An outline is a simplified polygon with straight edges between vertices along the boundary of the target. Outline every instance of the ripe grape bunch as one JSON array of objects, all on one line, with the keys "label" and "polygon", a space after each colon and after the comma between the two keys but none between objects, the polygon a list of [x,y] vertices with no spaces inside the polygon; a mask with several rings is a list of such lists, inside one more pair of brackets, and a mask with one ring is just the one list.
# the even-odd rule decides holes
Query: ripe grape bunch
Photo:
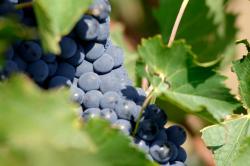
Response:
[{"label": "ripe grape bunch", "polygon": [[[46,89],[57,88],[63,86],[69,87],[71,91],[71,100],[77,103],[81,106],[81,115],[84,121],[88,121],[90,118],[99,117],[103,118],[110,122],[113,126],[118,128],[125,134],[133,138],[134,143],[143,151],[147,154],[148,158],[157,162],[161,165],[183,166],[187,157],[186,152],[181,146],[186,141],[186,133],[182,128],[176,125],[166,128],[164,127],[167,122],[168,118],[164,111],[159,108],[154,104],[148,105],[140,118],[140,114],[143,102],[146,98],[145,92],[140,88],[134,88],[123,65],[124,59],[123,50],[113,44],[110,38],[110,19],[109,15],[111,10],[108,0],[94,0],[93,4],[89,7],[88,14],[84,14],[80,20],[69,35],[63,37],[60,42],[61,52],[59,56],[44,53],[39,40],[26,41],[28,40],[17,41],[5,52],[5,65],[0,74],[2,80],[6,80],[10,75],[17,72],[21,72],[26,74],[36,82],[41,88]],[[26,26],[33,27],[37,26],[35,15],[32,7],[15,10],[14,7],[17,3],[29,2],[31,0],[22,0],[16,1],[2,0],[0,4],[0,16],[14,15]],[[132,134],[135,129],[137,120],[139,123],[139,127],[135,134]]]}]

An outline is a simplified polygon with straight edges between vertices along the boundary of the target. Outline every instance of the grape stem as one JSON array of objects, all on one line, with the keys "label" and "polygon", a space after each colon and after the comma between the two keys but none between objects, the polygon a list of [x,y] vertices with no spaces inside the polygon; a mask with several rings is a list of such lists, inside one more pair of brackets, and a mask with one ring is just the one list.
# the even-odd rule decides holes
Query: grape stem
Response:
[{"label": "grape stem", "polygon": [[18,10],[25,8],[27,8],[32,7],[33,3],[32,1],[30,2],[21,3],[16,5],[15,4],[15,9]]},{"label": "grape stem", "polygon": [[134,136],[135,136],[139,127],[139,124],[142,117],[144,111],[150,102],[154,95],[154,89],[152,89],[145,100],[141,108],[139,116],[137,120],[135,128],[132,134]]},{"label": "grape stem", "polygon": [[172,43],[173,43],[176,36],[177,31],[179,26],[185,10],[189,2],[189,0],[183,0],[183,1],[178,14],[174,25],[172,30],[170,38],[168,43],[168,47],[171,47]]},{"label": "grape stem", "polygon": [[[186,8],[189,2],[189,0],[183,0],[183,1],[178,14],[174,25],[172,30],[170,38],[168,43],[168,47],[171,47],[175,39],[177,31]],[[140,112],[139,116],[137,120],[135,128],[132,134],[134,136],[135,136],[139,127],[140,121],[142,117],[144,111],[148,105],[149,103],[150,105],[151,100],[157,100],[154,97],[154,88],[151,88],[151,85],[149,88],[149,93],[143,104],[141,109]]]}]

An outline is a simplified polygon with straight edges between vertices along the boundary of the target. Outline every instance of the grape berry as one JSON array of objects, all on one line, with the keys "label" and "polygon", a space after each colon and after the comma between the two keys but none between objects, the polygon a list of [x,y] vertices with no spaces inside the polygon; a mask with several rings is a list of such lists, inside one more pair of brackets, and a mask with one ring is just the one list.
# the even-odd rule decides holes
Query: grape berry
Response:
[{"label": "grape berry", "polygon": [[[70,87],[71,91],[71,100],[81,105],[82,115],[84,122],[95,117],[101,117],[107,120],[115,127],[121,130],[125,134],[131,137],[136,123],[139,120],[139,125],[138,130],[133,139],[138,148],[148,154],[148,158],[153,160],[162,165],[166,165],[179,166],[184,165],[187,155],[185,151],[181,146],[186,141],[186,134],[182,127],[174,126],[167,128],[164,127],[168,119],[166,114],[160,108],[153,104],[148,106],[144,112],[141,119],[138,119],[142,105],[146,97],[145,92],[140,88],[134,88],[123,65],[124,57],[122,49],[114,45],[109,37],[110,29],[110,20],[109,15],[111,8],[108,0],[94,0],[94,3],[90,6],[89,10],[92,15],[86,13],[76,25],[70,34],[63,37],[60,43],[61,48],[61,52],[60,56],[43,53],[39,40],[29,41],[19,41],[15,43],[6,51],[5,56],[6,59],[5,66],[0,73],[0,78],[5,79],[12,74],[18,72],[23,72],[30,76],[41,88],[46,89],[56,88],[62,86]],[[14,2],[5,0],[0,2],[0,15],[4,16],[9,14],[13,14],[17,15],[21,22],[29,26],[36,26],[35,16],[32,8],[27,8],[16,11],[14,9]],[[28,2],[25,0],[18,3]]]}]

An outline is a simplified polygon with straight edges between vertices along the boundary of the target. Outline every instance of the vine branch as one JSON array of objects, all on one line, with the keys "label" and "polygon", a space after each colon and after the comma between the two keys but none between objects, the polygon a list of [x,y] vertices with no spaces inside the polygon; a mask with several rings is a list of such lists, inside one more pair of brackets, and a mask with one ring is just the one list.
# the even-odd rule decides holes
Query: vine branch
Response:
[{"label": "vine branch", "polygon": [[183,0],[183,1],[178,14],[174,25],[172,30],[170,38],[168,43],[168,47],[170,47],[172,44],[176,36],[177,31],[180,24],[180,22],[183,16],[185,10],[189,2],[189,0]]},{"label": "vine branch", "polygon": [[[183,0],[183,1],[178,14],[174,25],[172,31],[168,44],[168,47],[170,47],[175,39],[178,28],[180,24],[181,19],[182,19],[184,12],[189,2],[189,0]],[[140,113],[137,121],[136,124],[135,128],[132,134],[134,136],[135,136],[139,127],[139,124],[142,117],[143,113],[146,108],[150,103],[152,99],[155,100],[154,95],[154,90],[155,90],[151,85],[148,89],[148,95],[144,102],[140,111]],[[163,80],[164,82],[164,79]]]},{"label": "vine branch", "polygon": [[134,136],[135,136],[139,127],[139,124],[142,117],[144,111],[150,102],[152,98],[154,93],[154,89],[152,89],[150,93],[148,95],[144,102],[140,111],[140,113],[137,121],[136,124],[135,128],[132,134]]}]

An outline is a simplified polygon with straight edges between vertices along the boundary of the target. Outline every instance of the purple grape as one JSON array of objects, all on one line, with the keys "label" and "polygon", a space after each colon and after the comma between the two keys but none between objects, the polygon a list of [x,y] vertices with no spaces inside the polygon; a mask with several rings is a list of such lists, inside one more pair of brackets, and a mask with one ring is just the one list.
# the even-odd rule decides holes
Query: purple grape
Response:
[{"label": "purple grape", "polygon": [[125,88],[121,89],[121,93],[123,97],[124,95],[125,99],[136,101],[137,97],[138,99],[138,94],[136,90],[133,86],[126,86]]},{"label": "purple grape", "polygon": [[83,104],[84,107],[87,108],[99,108],[100,99],[101,99],[103,95],[102,94],[101,92],[96,90],[92,90],[92,91],[87,92],[84,97]]},{"label": "purple grape", "polygon": [[185,150],[186,149],[184,149],[181,147],[179,147],[178,150],[178,155],[176,159],[176,161],[178,161],[185,162],[187,158],[187,154]]},{"label": "purple grape", "polygon": [[120,83],[120,87],[123,89],[124,89],[128,86],[132,86],[132,82],[128,77],[128,75],[124,68],[124,66],[123,68],[122,66],[118,68],[113,70],[112,71],[111,73],[118,79]]},{"label": "purple grape", "polygon": [[103,75],[99,78],[101,78],[100,89],[102,93],[105,93],[109,91],[113,91],[118,92],[120,89],[120,83],[117,79],[113,74],[109,73],[110,74]]},{"label": "purple grape", "polygon": [[47,63],[49,70],[49,75],[50,77],[54,75],[55,75],[56,71],[57,71],[58,65],[57,61],[53,61],[55,62]]},{"label": "purple grape", "polygon": [[71,86],[72,83],[70,82],[72,81],[68,80],[70,79],[62,76],[56,76],[52,78],[49,83],[49,88],[56,88],[61,87],[66,85],[67,86]]},{"label": "purple grape", "polygon": [[109,55],[107,54],[105,54],[103,55],[93,63],[94,71],[99,74],[104,74],[108,73],[112,70],[114,66],[114,62],[113,58]]},{"label": "purple grape", "polygon": [[144,140],[137,138],[136,139],[135,137],[134,142],[137,146],[137,147],[146,153],[150,152],[149,151],[149,146]]},{"label": "purple grape", "polygon": [[138,132],[138,136],[142,139],[146,141],[153,141],[157,136],[159,132],[159,127],[155,121],[149,119],[145,120],[145,119],[141,121],[139,125]]},{"label": "purple grape", "polygon": [[124,54],[122,49],[116,46],[110,45],[106,51],[106,53],[110,55],[114,60],[114,67],[117,68],[121,66],[122,66],[122,65],[124,61]]},{"label": "purple grape", "polygon": [[29,62],[33,62],[39,60],[41,58],[42,54],[42,50],[40,46],[40,45],[33,41],[24,41],[26,42],[22,42],[19,48],[19,53],[25,61]]},{"label": "purple grape", "polygon": [[85,95],[84,91],[83,91],[79,88],[78,88],[75,86],[71,86],[71,100],[76,103],[81,104],[83,103],[84,95]]},{"label": "purple grape", "polygon": [[138,105],[136,105],[136,107],[134,111],[132,113],[132,119],[134,122],[138,122],[137,121],[139,117],[140,113],[142,107]]},{"label": "purple grape", "polygon": [[72,85],[75,86],[79,85],[78,84],[78,81],[79,79],[75,77],[73,80],[73,81]]},{"label": "purple grape", "polygon": [[89,10],[93,11],[94,15],[100,20],[105,20],[109,15],[111,11],[111,7],[108,0],[94,0],[93,4],[89,7]]},{"label": "purple grape", "polygon": [[105,50],[103,44],[97,43],[88,43],[90,44],[86,45],[85,49],[85,53],[86,57],[85,55],[86,60],[91,61],[89,62],[93,62],[97,59],[102,56]]},{"label": "purple grape", "polygon": [[93,71],[93,67],[92,63],[89,62],[84,60],[76,69],[76,71],[75,76],[79,78],[80,76],[84,74],[89,72],[93,72],[94,70]]},{"label": "purple grape", "polygon": [[42,56],[42,60],[43,60],[48,63],[52,63],[56,61],[56,55],[52,54],[46,54]]},{"label": "purple grape", "polygon": [[161,164],[165,164],[171,160],[172,159],[176,158],[177,154],[178,156],[178,151],[175,145],[169,142],[167,143],[159,142],[157,141],[153,143],[149,151],[151,155],[154,160]]},{"label": "purple grape", "polygon": [[160,142],[167,143],[168,141],[168,135],[167,137],[166,129],[164,128],[162,128],[159,133],[155,139],[156,140]]},{"label": "purple grape", "polygon": [[14,6],[10,1],[6,0],[1,0],[0,5],[0,14],[1,16],[9,14],[13,12],[14,10]]},{"label": "purple grape", "polygon": [[115,111],[120,119],[122,119],[131,120],[133,117],[133,112],[136,111],[136,104],[132,101],[120,99],[116,105],[115,106]]},{"label": "purple grape", "polygon": [[104,109],[106,108],[115,109],[115,106],[118,102],[120,98],[119,94],[118,93],[113,91],[110,91],[105,93],[100,101],[100,107]]},{"label": "purple grape", "polygon": [[74,77],[76,72],[74,66],[71,65],[67,63],[63,62],[61,63],[59,63],[56,73],[57,76],[61,76],[69,78],[71,80],[73,80]]},{"label": "purple grape", "polygon": [[67,60],[68,63],[74,66],[76,66],[80,65],[83,61],[85,57],[85,54],[83,48],[79,46],[81,48],[78,48],[77,52],[72,57],[68,59]]},{"label": "purple grape", "polygon": [[108,39],[110,32],[110,18],[108,18],[104,21],[106,22],[101,23],[99,27],[99,33],[97,37],[97,41],[106,41]]},{"label": "purple grape", "polygon": [[105,50],[106,50],[112,45],[112,41],[110,37],[105,41],[104,48],[105,46]]},{"label": "purple grape", "polygon": [[157,122],[157,124],[161,127],[162,127],[166,124],[167,120],[167,116],[163,110],[162,110],[154,104],[150,104],[152,105],[149,105],[146,109],[144,113],[144,118],[147,119],[151,119]]},{"label": "purple grape", "polygon": [[99,33],[99,28],[100,26],[98,22],[94,17],[88,15],[84,15],[86,16],[83,16],[81,20],[78,22],[75,28],[76,33],[78,37],[82,40],[92,40],[96,39]]},{"label": "purple grape", "polygon": [[27,71],[34,81],[35,80],[37,82],[42,82],[46,80],[46,79],[49,75],[49,68],[47,64],[42,60],[37,60],[39,61],[36,61],[28,65],[27,70]]},{"label": "purple grape", "polygon": [[83,90],[86,91],[95,90],[99,89],[100,85],[100,79],[98,75],[92,72],[89,72],[84,74],[79,78],[78,82],[78,86]]},{"label": "purple grape", "polygon": [[17,64],[13,61],[11,60],[9,60],[5,62],[5,66],[4,67],[3,72],[5,76],[8,76],[16,72],[18,72],[18,68]]},{"label": "purple grape", "polygon": [[17,65],[19,70],[24,71],[25,71],[27,67],[27,63],[19,56],[15,56],[13,59],[13,60]]},{"label": "purple grape", "polygon": [[166,129],[167,137],[168,135],[168,140],[172,142],[178,146],[182,145],[185,141],[187,137],[185,130],[182,127],[175,125],[173,126],[172,126]]},{"label": "purple grape", "polygon": [[60,57],[64,59],[66,59],[70,58],[75,54],[77,50],[77,46],[76,42],[72,39],[68,37],[64,37],[64,39],[63,37],[60,43],[61,49],[61,55]]},{"label": "purple grape", "polygon": [[122,66],[120,67],[113,70],[112,69],[112,73],[115,73],[113,74],[119,78],[119,79],[123,79],[126,78],[127,80],[128,76],[128,72],[127,74],[125,67],[124,69],[124,66]]},{"label": "purple grape", "polygon": [[145,100],[147,95],[146,95],[145,91],[141,88],[136,88],[137,94],[136,102],[138,105],[142,105]]},{"label": "purple grape", "polygon": [[113,125],[115,127],[121,130],[125,135],[129,135],[132,129],[132,127],[129,121],[121,119],[117,120]]},{"label": "purple grape", "polygon": [[5,57],[7,60],[11,60],[14,56],[15,53],[13,47],[9,47],[5,53]]},{"label": "purple grape", "polygon": [[101,116],[102,118],[107,120],[112,123],[115,123],[116,122],[118,118],[115,112],[113,112],[115,111],[109,108],[105,108],[107,109],[102,109],[101,112]]},{"label": "purple grape", "polygon": [[90,120],[91,119],[100,117],[100,109],[98,108],[90,108],[86,110],[82,113],[82,118],[86,121]]}]

